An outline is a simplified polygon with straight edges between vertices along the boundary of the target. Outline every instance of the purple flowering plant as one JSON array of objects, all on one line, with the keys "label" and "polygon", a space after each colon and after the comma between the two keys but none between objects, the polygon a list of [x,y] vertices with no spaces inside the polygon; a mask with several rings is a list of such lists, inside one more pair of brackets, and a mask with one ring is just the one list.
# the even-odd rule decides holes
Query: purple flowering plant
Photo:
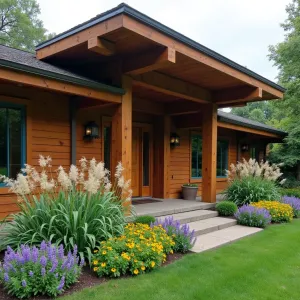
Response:
[{"label": "purple flowering plant", "polygon": [[300,199],[296,197],[290,196],[284,196],[282,199],[282,203],[289,204],[293,209],[294,217],[298,218],[299,216],[300,218]]},{"label": "purple flowering plant", "polygon": [[32,247],[22,244],[16,252],[8,245],[3,262],[0,266],[0,280],[10,295],[23,299],[39,295],[44,295],[54,297],[60,294],[72,284],[76,282],[79,278],[84,261],[79,259],[76,245],[74,246],[73,251],[69,251],[66,256],[63,245],[56,246],[44,241],[38,247],[34,246]]},{"label": "purple flowering plant", "polygon": [[235,217],[237,220],[238,224],[246,226],[264,228],[269,224],[271,223],[271,216],[268,210],[264,208],[258,208],[248,205],[243,205],[243,206],[239,208],[237,212],[235,213]]},{"label": "purple flowering plant", "polygon": [[150,226],[155,226],[160,225],[165,229],[168,235],[172,237],[175,243],[174,247],[173,245],[173,250],[176,252],[186,253],[187,252],[193,247],[196,241],[195,233],[194,230],[190,230],[190,228],[188,224],[183,224],[181,225],[179,221],[174,219],[172,216],[162,219],[158,219]]}]

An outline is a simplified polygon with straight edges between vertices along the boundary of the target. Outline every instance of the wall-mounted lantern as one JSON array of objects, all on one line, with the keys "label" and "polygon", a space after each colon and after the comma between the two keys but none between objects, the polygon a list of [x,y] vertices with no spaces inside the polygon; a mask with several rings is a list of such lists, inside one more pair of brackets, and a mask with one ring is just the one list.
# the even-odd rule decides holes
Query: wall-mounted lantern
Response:
[{"label": "wall-mounted lantern", "polygon": [[244,152],[248,151],[249,149],[249,145],[247,144],[242,144],[241,147],[241,151]]},{"label": "wall-mounted lantern", "polygon": [[180,137],[175,133],[171,133],[170,140],[170,145],[173,147],[179,146],[180,144]]},{"label": "wall-mounted lantern", "polygon": [[99,126],[93,121],[88,123],[85,126],[85,132],[84,139],[87,140],[91,141],[91,140],[100,138],[99,133]]}]

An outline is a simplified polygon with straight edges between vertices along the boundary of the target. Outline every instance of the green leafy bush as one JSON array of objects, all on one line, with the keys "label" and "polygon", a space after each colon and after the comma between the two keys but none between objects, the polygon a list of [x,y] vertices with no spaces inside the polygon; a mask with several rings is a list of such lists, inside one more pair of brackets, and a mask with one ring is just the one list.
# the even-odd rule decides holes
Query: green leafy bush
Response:
[{"label": "green leafy bush", "polygon": [[186,183],[181,186],[185,187],[198,187],[198,184],[192,183]]},{"label": "green leafy bush", "polygon": [[279,190],[275,182],[263,179],[259,177],[252,177],[248,177],[236,178],[229,184],[228,188],[224,192],[226,200],[233,202],[239,207],[246,204],[250,204],[252,202],[257,202],[263,199],[271,201],[274,200],[279,200],[281,197]]},{"label": "green leafy bush", "polygon": [[300,198],[300,190],[299,188],[295,188],[289,189],[284,188],[280,189],[280,192],[282,196],[287,196]]},{"label": "green leafy bush", "polygon": [[161,265],[166,259],[166,255],[172,252],[172,247],[174,246],[174,242],[171,237],[169,237],[164,229],[160,226],[153,226],[152,229],[149,225],[140,223],[136,224],[130,223],[125,228],[124,235],[112,238],[107,241],[101,242],[101,246],[94,250],[94,255],[92,260],[93,270],[100,277],[104,276],[113,277],[118,277],[125,274],[136,275],[151,271]]},{"label": "green leafy bush", "polygon": [[52,245],[43,241],[39,247],[30,247],[27,245],[22,245],[18,251],[14,252],[10,246],[5,253],[4,262],[0,269],[0,281],[9,294],[18,298],[26,298],[43,295],[51,297],[55,297],[60,294],[72,284],[78,281],[84,261],[79,262],[79,258],[77,255],[77,247],[75,246],[72,252],[70,250],[67,256],[65,256],[63,245],[58,246]]},{"label": "green leafy bush", "polygon": [[219,203],[217,203],[216,208],[216,209],[220,216],[233,216],[237,210],[238,209],[236,204],[233,202],[227,201],[223,201]]},{"label": "green leafy bush", "polygon": [[150,224],[155,222],[155,217],[146,215],[147,216],[140,216],[136,217],[134,224],[135,223],[147,224],[150,225]]}]

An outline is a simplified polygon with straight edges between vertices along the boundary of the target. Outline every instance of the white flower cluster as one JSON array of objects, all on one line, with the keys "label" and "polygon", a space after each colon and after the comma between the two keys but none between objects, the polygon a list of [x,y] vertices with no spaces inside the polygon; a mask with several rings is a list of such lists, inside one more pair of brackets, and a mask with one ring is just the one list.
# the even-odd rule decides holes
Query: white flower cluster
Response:
[{"label": "white flower cluster", "polygon": [[[231,164],[230,166],[230,170],[225,170],[229,180],[230,182],[236,178],[250,177],[248,176],[255,177],[260,177],[267,180],[272,181],[276,181],[284,174],[280,172],[280,167],[283,164],[274,164],[270,165],[268,161],[264,162],[262,160],[259,164],[255,159],[250,159],[247,162],[244,158],[243,161],[236,164],[237,165]],[[285,182],[285,178],[279,182],[282,184]]]},{"label": "white flower cluster", "polygon": [[71,192],[71,191],[82,190],[87,192],[90,194],[114,192],[116,196],[126,200],[130,200],[132,195],[132,191],[130,188],[130,180],[126,181],[123,175],[124,169],[120,161],[117,166],[113,185],[110,180],[110,172],[105,167],[103,162],[98,163],[94,158],[89,161],[84,157],[79,160],[80,166],[71,165],[68,172],[61,166],[56,170],[57,174],[56,179],[53,178],[51,168],[51,157],[44,157],[41,154],[38,161],[42,171],[38,172],[34,167],[25,164],[25,168],[18,174],[16,179],[11,179],[5,176],[0,176],[0,180],[10,187],[10,191],[22,197],[39,192],[56,193],[60,191]]}]

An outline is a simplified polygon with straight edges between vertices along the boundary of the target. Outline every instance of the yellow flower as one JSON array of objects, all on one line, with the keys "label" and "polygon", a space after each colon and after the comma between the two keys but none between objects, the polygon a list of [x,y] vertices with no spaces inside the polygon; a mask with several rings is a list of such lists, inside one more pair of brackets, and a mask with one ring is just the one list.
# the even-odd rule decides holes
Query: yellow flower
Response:
[{"label": "yellow flower", "polygon": [[116,268],[111,268],[111,272],[115,273],[116,272]]},{"label": "yellow flower", "polygon": [[133,273],[136,275],[140,273],[139,272],[136,268]]},{"label": "yellow flower", "polygon": [[144,271],[146,269],[145,266],[141,266],[141,270]]},{"label": "yellow flower", "polygon": [[96,260],[94,260],[93,263],[94,265],[98,265],[98,261]]},{"label": "yellow flower", "polygon": [[106,255],[107,252],[105,250],[101,252],[103,253],[101,254]]},{"label": "yellow flower", "polygon": [[170,253],[173,254],[173,250],[171,250]]},{"label": "yellow flower", "polygon": [[94,271],[96,272],[99,268],[98,267],[94,267],[93,270]]},{"label": "yellow flower", "polygon": [[153,260],[151,263],[151,264],[152,269],[155,265],[155,262]]},{"label": "yellow flower", "polygon": [[95,250],[92,252],[97,253],[98,253],[98,250]]},{"label": "yellow flower", "polygon": [[105,261],[104,263],[103,261],[101,264],[101,267],[105,267],[106,265]]}]

